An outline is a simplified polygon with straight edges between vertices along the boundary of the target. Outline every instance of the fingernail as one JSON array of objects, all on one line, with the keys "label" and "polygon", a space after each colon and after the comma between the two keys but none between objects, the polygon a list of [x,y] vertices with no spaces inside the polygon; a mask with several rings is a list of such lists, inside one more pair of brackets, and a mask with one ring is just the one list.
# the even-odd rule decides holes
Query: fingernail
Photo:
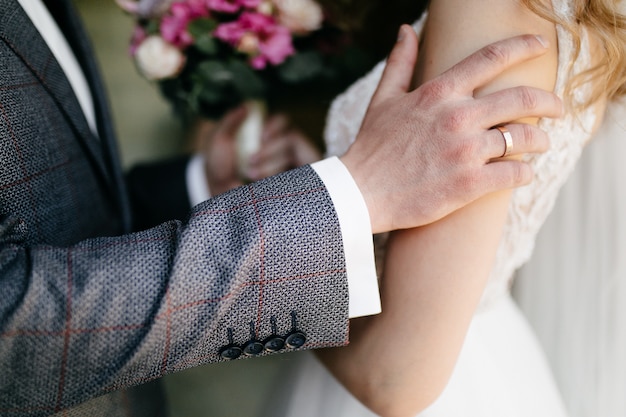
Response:
[{"label": "fingernail", "polygon": [[402,26],[400,27],[397,39],[397,42],[399,42],[403,40],[405,38],[406,34],[406,29],[404,25],[400,25]]},{"label": "fingernail", "polygon": [[546,48],[548,47],[548,42],[540,35],[535,35],[536,38],[543,47]]}]

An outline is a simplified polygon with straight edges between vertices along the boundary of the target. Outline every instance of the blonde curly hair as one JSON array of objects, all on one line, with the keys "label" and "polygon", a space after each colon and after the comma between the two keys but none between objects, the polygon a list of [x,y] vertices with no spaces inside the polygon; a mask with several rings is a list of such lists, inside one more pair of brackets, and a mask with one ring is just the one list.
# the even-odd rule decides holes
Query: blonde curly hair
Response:
[{"label": "blonde curly hair", "polygon": [[574,8],[574,19],[566,21],[558,17],[552,9],[549,1],[543,0],[521,0],[522,4],[540,16],[556,24],[560,25],[572,34],[575,46],[573,61],[580,52],[581,38],[583,29],[587,31],[588,35],[605,53],[597,54],[597,59],[593,67],[579,74],[574,74],[567,88],[565,98],[567,103],[574,105],[573,93],[576,88],[588,82],[592,82],[592,91],[587,101],[582,103],[582,107],[589,106],[602,99],[614,99],[626,94],[626,16],[622,13],[625,8],[621,0],[572,0]]}]

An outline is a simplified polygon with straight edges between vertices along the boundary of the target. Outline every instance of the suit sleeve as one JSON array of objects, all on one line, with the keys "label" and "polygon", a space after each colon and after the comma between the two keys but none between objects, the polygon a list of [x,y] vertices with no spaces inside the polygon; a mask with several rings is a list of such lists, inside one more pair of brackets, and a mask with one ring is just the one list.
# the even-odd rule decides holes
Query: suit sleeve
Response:
[{"label": "suit sleeve", "polygon": [[[347,343],[348,294],[341,235],[332,203],[320,178],[307,166],[230,192],[196,206],[184,222],[172,221],[148,230],[124,236],[90,239],[69,247],[28,246],[23,242],[28,232],[26,224],[8,215],[0,225],[0,277],[2,293],[0,304],[0,415],[47,415],[106,392],[142,383],[185,368],[235,357],[264,355],[270,352],[343,345]],[[291,338],[291,343],[267,343]],[[262,346],[261,352],[249,347]]]}]

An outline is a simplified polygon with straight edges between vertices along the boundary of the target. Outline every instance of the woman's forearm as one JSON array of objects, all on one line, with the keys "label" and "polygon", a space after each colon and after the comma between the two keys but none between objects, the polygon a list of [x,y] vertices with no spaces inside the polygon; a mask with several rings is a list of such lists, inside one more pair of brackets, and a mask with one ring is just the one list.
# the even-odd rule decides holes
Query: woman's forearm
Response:
[{"label": "woman's forearm", "polygon": [[[488,196],[430,226],[392,233],[388,244],[385,271],[381,285],[383,314],[351,322],[351,343],[348,347],[317,353],[337,378],[345,385],[367,406],[382,416],[410,416],[431,404],[443,390],[452,371],[466,332],[490,272],[506,215],[509,192]],[[485,217],[490,219],[489,225],[485,225]]]},{"label": "woman's forearm", "polygon": [[[319,356],[331,371],[361,402],[383,417],[413,416],[431,404],[443,390],[452,372],[470,322],[491,271],[507,214],[511,192],[502,192],[484,197],[437,222],[422,228],[395,232],[390,236],[381,286],[383,311],[380,315],[353,321],[350,332],[351,343],[349,347],[319,352]],[[506,37],[524,33],[541,34],[551,45],[549,53],[539,58],[519,64],[475,92],[477,96],[513,86],[524,85],[552,90],[555,82],[557,57],[555,27],[524,8],[517,1],[485,0],[432,0],[420,47],[415,79],[415,86],[436,76],[472,52],[489,43]]]}]

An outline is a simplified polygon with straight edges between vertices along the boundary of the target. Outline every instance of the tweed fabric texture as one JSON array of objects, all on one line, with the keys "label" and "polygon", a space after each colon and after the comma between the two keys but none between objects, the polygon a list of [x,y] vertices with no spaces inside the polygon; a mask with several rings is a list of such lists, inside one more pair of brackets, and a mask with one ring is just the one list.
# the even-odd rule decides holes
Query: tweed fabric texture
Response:
[{"label": "tweed fabric texture", "polygon": [[[253,337],[262,340],[276,331],[283,336],[292,330],[292,313],[299,329],[307,335],[306,349],[347,344],[348,305],[347,284],[340,231],[332,203],[323,184],[309,166],[238,189],[193,208],[186,220],[172,221],[145,231],[128,234],[128,207],[115,155],[114,142],[99,83],[91,83],[99,116],[100,140],[91,134],[69,84],[46,45],[15,0],[0,0],[0,289],[0,416],[86,415],[162,415],[165,411],[154,383],[130,391],[126,388],[154,381],[165,374],[201,364],[220,361],[219,348],[229,343],[229,328],[234,342],[241,345]],[[68,411],[63,411],[92,398],[96,399]]]}]

